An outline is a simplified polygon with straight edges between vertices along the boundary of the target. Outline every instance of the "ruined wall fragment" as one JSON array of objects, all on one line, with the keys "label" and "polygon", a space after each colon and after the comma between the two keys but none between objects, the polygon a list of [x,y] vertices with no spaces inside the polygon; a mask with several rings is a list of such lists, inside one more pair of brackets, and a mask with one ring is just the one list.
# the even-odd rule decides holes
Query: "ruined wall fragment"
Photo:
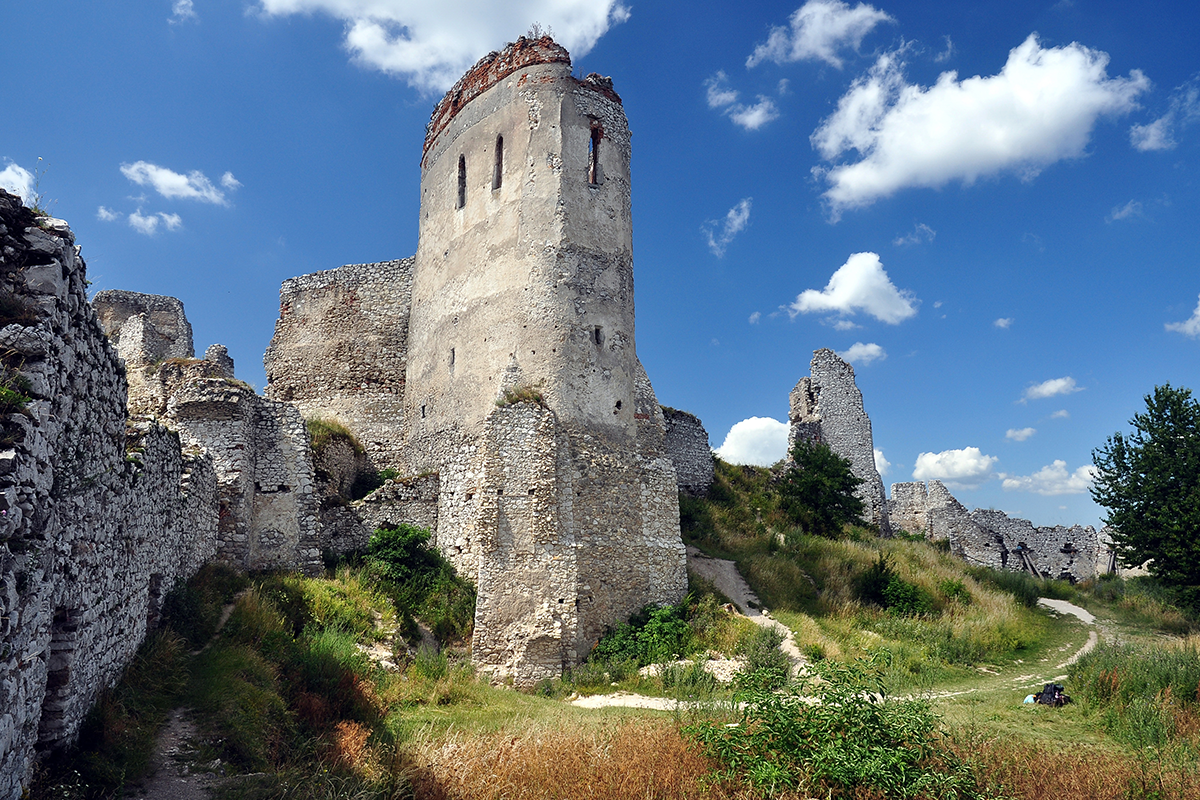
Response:
[{"label": "ruined wall fragment", "polygon": [[707,433],[698,417],[684,411],[662,407],[666,428],[664,447],[675,469],[679,491],[694,497],[705,497],[714,479],[713,457]]},{"label": "ruined wall fragment", "polygon": [[852,474],[863,480],[856,493],[864,504],[864,519],[878,527],[883,535],[891,534],[883,483],[875,465],[871,422],[864,409],[862,395],[856,384],[853,367],[827,348],[815,351],[810,366],[811,375],[801,379],[789,395],[790,411],[789,451],[797,440],[821,442],[828,445],[834,452],[850,461]]}]

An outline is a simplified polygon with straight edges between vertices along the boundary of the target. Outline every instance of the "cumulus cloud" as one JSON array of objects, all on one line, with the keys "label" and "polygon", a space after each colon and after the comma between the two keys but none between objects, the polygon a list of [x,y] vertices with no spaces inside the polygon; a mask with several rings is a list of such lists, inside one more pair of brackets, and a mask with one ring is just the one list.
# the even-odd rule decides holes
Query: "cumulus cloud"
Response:
[{"label": "cumulus cloud", "polygon": [[923,223],[918,223],[915,227],[913,232],[903,236],[898,237],[893,240],[893,244],[898,246],[918,244],[924,242],[930,242],[934,240],[936,233],[931,227]]},{"label": "cumulus cloud", "polygon": [[842,315],[852,315],[860,310],[885,323],[896,324],[915,315],[915,297],[911,291],[897,289],[890,280],[877,254],[870,252],[851,254],[845,264],[834,273],[824,290],[804,290],[789,307],[790,317],[803,313],[835,312]]},{"label": "cumulus cloud", "polygon": [[1028,387],[1021,398],[1022,403],[1032,399],[1040,399],[1082,391],[1082,387],[1078,387],[1073,377],[1068,376],[1049,380]]},{"label": "cumulus cloud", "polygon": [[1011,318],[997,318],[993,323],[994,326],[1001,329],[1006,329],[1010,328],[1015,319]]},{"label": "cumulus cloud", "polygon": [[913,477],[917,480],[940,480],[950,488],[967,489],[976,488],[992,477],[992,467],[999,459],[983,454],[977,446],[968,448],[947,450],[937,453],[922,452],[917,456]]},{"label": "cumulus cloud", "polygon": [[761,312],[755,310],[749,317],[749,323],[753,325],[758,323],[761,318]]},{"label": "cumulus cloud", "polygon": [[849,48],[857,51],[863,38],[880,23],[895,21],[891,16],[862,2],[853,7],[839,0],[809,0],[791,15],[788,26],[773,27],[766,42],[757,46],[747,61],[747,67],[753,67],[764,61],[771,61],[778,64],[807,60],[823,61],[838,69],[842,69],[843,63],[837,52]]},{"label": "cumulus cloud", "polygon": [[1093,465],[1081,466],[1073,472],[1068,472],[1066,462],[1062,460],[1056,460],[1051,464],[1028,476],[1014,476],[1003,473],[998,474],[1004,490],[1032,492],[1044,496],[1052,496],[1070,494],[1081,494],[1087,491],[1097,470]]},{"label": "cumulus cloud", "polygon": [[120,213],[101,205],[97,211],[97,219],[108,222],[118,220],[121,215]]},{"label": "cumulus cloud", "polygon": [[1011,52],[1002,70],[994,76],[959,79],[956,72],[944,72],[932,87],[909,84],[904,75],[903,49],[880,56],[868,73],[854,81],[834,112],[811,134],[811,143],[825,160],[835,162],[853,150],[858,158],[813,171],[830,185],[824,195],[835,220],[846,209],[861,207],[908,187],[939,187],[958,179],[967,185],[984,176],[1013,171],[1027,181],[1056,161],[1083,156],[1098,117],[1129,113],[1150,83],[1140,71],[1133,70],[1128,78],[1106,76],[1108,54],[1074,43],[1061,47],[1043,48],[1033,34]]},{"label": "cumulus cloud", "polygon": [[425,0],[261,0],[257,8],[267,17],[320,13],[344,22],[343,45],[357,64],[404,80],[425,92],[445,92],[478,58],[498,48],[535,22],[553,32],[555,39],[577,58],[586,54],[609,28],[630,18],[629,8],[618,0],[513,0],[504,3],[487,0],[448,0],[436,4]]},{"label": "cumulus cloud", "polygon": [[7,161],[4,169],[0,171],[0,187],[21,198],[23,203],[28,204],[32,199],[35,179],[33,173],[11,161]]},{"label": "cumulus cloud", "polygon": [[756,130],[771,121],[779,117],[778,109],[770,98],[759,94],[757,103],[750,105],[738,102],[739,93],[728,85],[728,77],[724,71],[718,71],[715,75],[705,81],[706,99],[709,108],[718,110],[737,124],[748,130]]},{"label": "cumulus cloud", "polygon": [[760,466],[769,466],[786,457],[789,425],[770,418],[752,417],[732,425],[723,443],[716,451],[720,458],[732,464],[748,464]]},{"label": "cumulus cloud", "polygon": [[1178,332],[1192,338],[1200,338],[1200,302],[1190,318],[1182,322],[1165,324],[1166,330]]},{"label": "cumulus cloud", "polygon": [[151,236],[156,233],[160,224],[168,231],[174,231],[181,227],[182,220],[179,214],[160,212],[143,215],[140,208],[129,215],[128,220],[130,226],[140,233]]},{"label": "cumulus cloud", "polygon": [[887,355],[882,347],[874,343],[865,344],[861,342],[857,342],[847,350],[837,354],[849,363],[868,365],[874,361],[886,359]]},{"label": "cumulus cloud", "polygon": [[1145,125],[1133,125],[1130,131],[1131,146],[1140,151],[1170,150],[1177,146],[1176,133],[1200,119],[1200,74],[1174,90],[1171,97],[1168,110],[1163,116]]},{"label": "cumulus cloud", "polygon": [[711,251],[719,258],[723,256],[728,246],[733,240],[748,224],[751,208],[752,198],[744,198],[728,211],[723,220],[710,220],[701,225],[701,231]]},{"label": "cumulus cloud", "polygon": [[1029,427],[1019,429],[1008,429],[1005,435],[1007,439],[1013,440],[1019,442],[1025,441],[1031,437],[1036,433],[1036,429]]},{"label": "cumulus cloud", "polygon": [[1050,415],[1052,419],[1066,419],[1070,418],[1070,413],[1065,409],[1061,409]]},{"label": "cumulus cloud", "polygon": [[175,24],[184,22],[197,20],[197,15],[194,9],[193,0],[175,0],[172,6],[172,15],[169,19],[170,24]]},{"label": "cumulus cloud", "polygon": [[234,177],[231,171],[227,171],[221,176],[220,181],[221,185],[227,189],[232,191],[240,188],[243,184]]},{"label": "cumulus cloud", "polygon": [[1144,217],[1143,204],[1135,200],[1130,200],[1124,206],[1114,207],[1105,220],[1108,223],[1133,217]]},{"label": "cumulus cloud", "polygon": [[730,107],[727,113],[731,120],[747,130],[756,130],[772,120],[779,118],[779,113],[773,101],[767,97],[759,95],[758,102],[752,105],[737,105]]},{"label": "cumulus cloud", "polygon": [[[220,205],[228,205],[225,193],[216,187],[202,172],[195,170],[185,175],[145,161],[138,161],[131,164],[123,164],[119,167],[122,174],[137,185],[151,187],[166,199],[192,199]],[[237,187],[226,184],[226,188],[232,189]],[[233,175],[226,173],[231,180]]]},{"label": "cumulus cloud", "polygon": [[874,461],[877,471],[881,477],[886,476],[892,466],[890,462],[886,459],[882,450],[878,448],[873,448]]}]

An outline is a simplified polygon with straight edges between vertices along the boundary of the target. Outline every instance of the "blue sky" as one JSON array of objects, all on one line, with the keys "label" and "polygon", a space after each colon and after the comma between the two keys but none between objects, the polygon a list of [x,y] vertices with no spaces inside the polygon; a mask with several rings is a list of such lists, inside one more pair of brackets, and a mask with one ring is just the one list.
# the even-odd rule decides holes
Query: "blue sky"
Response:
[{"label": "blue sky", "polygon": [[262,388],[262,356],[277,316],[279,284],[288,277],[340,265],[409,256],[416,251],[419,163],[425,122],[441,93],[476,59],[540,23],[572,51],[577,74],[612,75],[634,132],[633,193],[638,350],[662,403],[695,412],[731,459],[780,456],[789,389],[807,372],[812,350],[828,346],[853,360],[886,467],[884,482],[941,477],[967,506],[995,507],[1042,524],[1097,523],[1102,514],[1086,493],[1091,452],[1142,407],[1142,397],[1164,382],[1200,391],[1200,104],[1199,8],[1191,2],[878,2],[639,3],[626,0],[448,0],[156,0],[143,2],[34,0],[0,6],[5,58],[0,183],[39,193],[76,232],[94,287],[175,295],[185,303],[199,350],[216,341],[228,345],[241,377]]}]

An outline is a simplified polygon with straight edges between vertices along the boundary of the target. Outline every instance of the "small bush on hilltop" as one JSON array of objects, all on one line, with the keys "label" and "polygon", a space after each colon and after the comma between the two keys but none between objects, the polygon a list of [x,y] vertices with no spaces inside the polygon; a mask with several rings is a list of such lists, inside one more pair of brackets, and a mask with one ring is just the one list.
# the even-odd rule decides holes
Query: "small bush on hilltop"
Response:
[{"label": "small bush on hilltop", "polygon": [[466,639],[470,637],[473,626],[476,595],[474,587],[467,581],[457,575],[452,565],[434,548],[429,545],[430,532],[423,528],[402,524],[393,529],[377,529],[372,536],[364,560],[369,570],[381,580],[392,598],[409,636],[415,635],[415,616],[427,622],[436,637],[443,641]]},{"label": "small bush on hilltop", "polygon": [[889,697],[880,674],[886,663],[886,652],[869,659],[845,664],[826,659],[811,666],[811,671],[779,692],[752,687],[741,694],[745,709],[739,721],[710,720],[684,729],[700,743],[704,752],[722,765],[716,777],[726,780],[743,780],[766,795],[789,791],[831,798],[874,796],[916,798],[985,798],[970,765],[955,754],[941,731],[940,722],[927,701]]},{"label": "small bush on hilltop", "polygon": [[855,495],[855,491],[864,481],[852,474],[850,461],[838,455],[827,444],[798,441],[790,452],[795,463],[785,474],[779,486],[781,508],[792,522],[802,526],[806,533],[831,538],[841,538],[845,525],[862,525],[863,501]]}]

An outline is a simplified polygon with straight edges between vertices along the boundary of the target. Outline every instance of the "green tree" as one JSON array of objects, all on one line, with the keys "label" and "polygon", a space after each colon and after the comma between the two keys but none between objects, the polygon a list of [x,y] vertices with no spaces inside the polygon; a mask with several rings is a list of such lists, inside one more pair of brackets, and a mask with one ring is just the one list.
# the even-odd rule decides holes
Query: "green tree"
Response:
[{"label": "green tree", "polygon": [[786,472],[780,487],[781,508],[791,521],[802,526],[806,533],[831,538],[840,537],[845,524],[866,524],[862,518],[864,504],[854,492],[864,481],[852,474],[850,461],[833,452],[827,444],[802,441],[797,442],[792,450],[793,466]]},{"label": "green tree", "polygon": [[1182,600],[1200,608],[1200,404],[1186,388],[1174,388],[1167,384],[1145,397],[1147,412],[1135,415],[1130,422],[1135,431],[1127,435],[1117,432],[1092,454],[1097,471],[1091,491],[1094,501],[1109,510],[1105,523],[1112,527],[1115,549],[1122,564],[1133,567],[1150,559],[1149,570],[1163,583],[1180,591]]}]

